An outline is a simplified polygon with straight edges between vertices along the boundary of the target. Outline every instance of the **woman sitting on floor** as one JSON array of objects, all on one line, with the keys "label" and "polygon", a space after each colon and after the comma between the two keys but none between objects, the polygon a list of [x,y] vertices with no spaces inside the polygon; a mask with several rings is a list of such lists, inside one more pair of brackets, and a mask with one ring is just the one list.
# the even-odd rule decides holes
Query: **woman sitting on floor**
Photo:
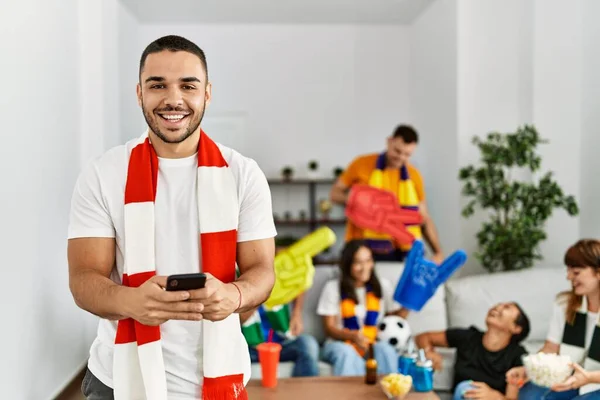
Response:
[{"label": "woman sitting on floor", "polygon": [[323,360],[333,365],[334,376],[357,376],[365,374],[365,358],[370,343],[374,343],[374,353],[378,366],[378,373],[385,374],[396,372],[398,365],[398,354],[390,344],[375,341],[379,322],[386,315],[394,314],[404,316],[406,312],[399,304],[393,301],[393,288],[387,280],[379,280],[374,270],[374,261],[372,252],[363,240],[354,240],[347,242],[342,252],[340,264],[341,273],[340,278],[327,282],[322,291],[317,308],[317,314],[322,316],[325,332],[328,338],[323,347]]},{"label": "woman sitting on floor", "polygon": [[[584,400],[600,399],[600,385],[594,384],[596,376],[590,372],[600,371],[600,328],[599,324],[600,302],[600,240],[580,240],[568,249],[563,260],[567,268],[567,278],[572,284],[572,291],[560,294],[557,298],[546,341],[540,352],[558,354],[570,356],[572,361],[584,367],[577,369],[576,374],[565,382],[550,389],[537,386],[531,382],[527,382],[519,392],[519,400]],[[517,367],[507,373],[507,381],[514,384],[528,380],[524,367]]]}]

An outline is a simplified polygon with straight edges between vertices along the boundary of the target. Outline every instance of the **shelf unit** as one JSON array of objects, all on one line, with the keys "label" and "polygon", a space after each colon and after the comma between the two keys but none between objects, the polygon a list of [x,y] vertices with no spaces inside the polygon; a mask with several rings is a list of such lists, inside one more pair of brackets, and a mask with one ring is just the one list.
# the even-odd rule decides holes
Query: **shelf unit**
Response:
[{"label": "shelf unit", "polygon": [[[281,226],[295,226],[299,227],[306,226],[309,233],[324,225],[329,226],[343,226],[347,223],[345,218],[320,218],[317,214],[317,186],[333,185],[335,178],[328,179],[324,178],[312,179],[301,178],[295,179],[269,179],[268,182],[271,188],[275,186],[307,186],[308,190],[308,214],[306,219],[283,219],[279,218],[275,220],[275,224]],[[338,260],[323,260],[318,257],[313,260],[315,265],[329,265],[336,264]]]}]

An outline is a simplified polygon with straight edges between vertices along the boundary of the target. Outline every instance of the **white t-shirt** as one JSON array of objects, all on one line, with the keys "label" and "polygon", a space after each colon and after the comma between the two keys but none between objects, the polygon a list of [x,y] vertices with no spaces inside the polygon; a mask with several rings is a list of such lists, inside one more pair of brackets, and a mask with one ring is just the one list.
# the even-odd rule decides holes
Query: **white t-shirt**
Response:
[{"label": "white t-shirt", "polygon": [[[566,320],[566,309],[567,303],[564,301],[557,301],[554,305],[552,318],[551,318],[547,336],[547,340],[558,345],[562,343],[563,334]],[[592,313],[588,311],[587,314],[586,333],[585,340],[585,349],[589,348],[595,328],[598,322],[599,313]],[[577,362],[581,362],[584,360],[572,360]]]},{"label": "white t-shirt", "polygon": [[[341,316],[341,305],[340,282],[337,278],[327,282],[323,288],[319,300],[316,313],[320,316],[336,316],[339,329],[343,328],[343,322]],[[380,301],[380,310],[377,321],[377,325],[381,321],[387,312],[392,312],[401,308],[400,304],[393,300],[393,290],[390,282],[385,279],[379,278],[382,291],[382,301]],[[358,320],[359,326],[363,326],[366,313],[366,287],[356,288],[356,294],[359,302],[355,307],[355,314]]]},{"label": "white t-shirt", "polygon": [[[155,203],[156,269],[158,275],[200,272],[200,259],[196,180],[197,166],[197,155],[180,159],[159,159],[158,183]],[[116,238],[116,265],[111,274],[112,281],[120,283],[123,271],[124,227],[123,215],[124,207],[124,191],[130,151],[136,143],[137,139],[112,149],[94,161],[81,173],[76,184],[72,200],[68,238],[103,237]],[[196,397],[202,382],[202,322],[170,320],[160,326],[169,399],[187,399]],[[256,162],[227,147],[218,145],[231,169],[238,187],[239,210],[238,242],[270,238],[276,235],[272,211],[271,193],[266,179]],[[90,349],[89,370],[106,385],[112,388],[113,348],[117,322],[100,319],[97,336]]]}]

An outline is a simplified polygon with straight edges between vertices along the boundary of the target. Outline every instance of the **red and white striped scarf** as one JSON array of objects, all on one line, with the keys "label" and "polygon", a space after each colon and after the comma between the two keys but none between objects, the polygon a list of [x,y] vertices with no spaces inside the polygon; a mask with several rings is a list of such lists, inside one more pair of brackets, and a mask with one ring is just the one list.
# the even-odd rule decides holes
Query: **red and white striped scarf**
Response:
[{"label": "red and white striped scarf", "polygon": [[[236,183],[229,167],[218,147],[205,133],[201,131],[198,152],[197,189],[198,193],[199,237],[201,249],[202,270],[226,283],[235,281],[236,245],[239,208]],[[122,282],[124,286],[137,287],[156,274],[155,266],[154,205],[156,196],[159,158],[145,133],[131,151],[125,193],[124,219],[125,231],[124,269]],[[131,319],[119,320],[116,334],[113,367],[114,396],[116,400],[167,400],[166,372],[164,366],[159,326],[147,326]],[[234,314],[219,322],[203,321],[203,379],[202,400],[215,400],[247,399],[245,384],[249,376],[250,364],[247,345],[242,335],[239,316]]]}]

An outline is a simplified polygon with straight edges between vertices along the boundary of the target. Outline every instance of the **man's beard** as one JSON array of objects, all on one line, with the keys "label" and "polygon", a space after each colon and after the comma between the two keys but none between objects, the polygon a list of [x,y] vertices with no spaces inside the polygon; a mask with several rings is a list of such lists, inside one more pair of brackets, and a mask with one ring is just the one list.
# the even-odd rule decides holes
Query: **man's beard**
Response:
[{"label": "man's beard", "polygon": [[[193,134],[198,128],[203,118],[205,108],[204,103],[201,111],[197,116],[197,118],[189,123],[188,127],[182,135],[177,138],[171,139],[164,133],[160,131],[159,127],[155,119],[151,118],[154,116],[157,118],[162,118],[152,111],[147,111],[142,100],[142,106],[144,117],[148,125],[155,135],[165,143],[175,144],[183,142]],[[188,112],[180,108],[167,107],[167,108],[156,110],[162,112],[173,112],[175,111]]]}]

